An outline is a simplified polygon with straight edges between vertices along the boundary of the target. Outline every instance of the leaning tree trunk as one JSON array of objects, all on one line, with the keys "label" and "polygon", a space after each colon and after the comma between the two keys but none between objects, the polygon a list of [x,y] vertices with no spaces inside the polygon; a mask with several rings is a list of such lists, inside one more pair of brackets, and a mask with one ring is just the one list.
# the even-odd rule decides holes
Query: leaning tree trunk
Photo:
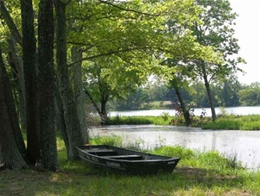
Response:
[{"label": "leaning tree trunk", "polygon": [[68,159],[74,159],[78,158],[78,154],[75,146],[84,144],[80,128],[80,122],[78,116],[76,105],[70,81],[67,62],[67,56],[66,33],[66,5],[60,0],[54,0],[55,7],[57,20],[57,30],[56,35],[57,39],[56,43],[56,47],[57,54],[56,52],[57,67],[58,87],[62,102],[63,106],[66,129],[69,141],[69,150]]},{"label": "leaning tree trunk", "polygon": [[24,74],[26,98],[26,109],[27,143],[27,152],[28,158],[31,164],[35,164],[40,157],[39,134],[39,105],[37,72],[36,55],[36,42],[34,28],[34,13],[32,4],[32,0],[20,0],[21,5],[22,21],[23,42],[22,44],[23,52]]},{"label": "leaning tree trunk", "polygon": [[16,75],[17,79],[17,88],[19,100],[18,109],[19,107],[19,114],[21,125],[22,130],[26,130],[26,117],[25,98],[25,91],[24,74],[22,58],[19,56],[18,55],[18,50],[16,44],[16,43],[13,37],[10,37],[10,39],[8,39],[8,43],[10,52],[8,56],[8,61]]},{"label": "leaning tree trunk", "polygon": [[66,130],[66,126],[64,117],[64,113],[62,101],[59,93],[57,87],[57,85],[55,85],[55,101],[56,119],[56,130],[60,131],[61,134],[65,144],[67,155],[69,155],[69,140],[68,135]]},{"label": "leaning tree trunk", "polygon": [[[82,74],[82,63],[80,60],[78,63],[74,64],[72,68],[73,72],[73,82],[74,92],[77,108],[77,110],[80,122],[81,130],[82,135],[84,143],[88,143],[88,129],[86,121],[86,106],[85,102],[83,89]],[[71,55],[72,61],[77,61],[81,59],[82,59],[82,51],[80,51],[80,48],[74,46],[71,50]]]},{"label": "leaning tree trunk", "polygon": [[7,96],[6,97],[6,92],[11,92],[10,85],[4,85],[8,83],[7,76],[2,57],[1,48],[0,50],[0,123],[1,127],[0,132],[0,148],[1,162],[4,163],[5,167],[12,168],[10,169],[17,168],[22,168],[27,166],[27,165],[24,159],[19,150],[14,134],[17,130],[16,129],[17,127],[12,124],[14,119],[14,116],[10,116],[13,114],[10,114],[10,108],[8,112],[8,105],[7,103],[14,101],[9,99],[11,97]]},{"label": "leaning tree trunk", "polygon": [[204,68],[203,70],[203,76],[204,82],[206,89],[207,93],[210,106],[212,115],[212,120],[215,121],[216,119],[216,114],[215,110],[214,103],[211,90],[209,82],[207,78],[206,72]]},{"label": "leaning tree trunk", "polygon": [[190,126],[191,125],[191,121],[189,111],[186,107],[186,106],[182,97],[181,93],[179,89],[179,87],[174,87],[175,91],[179,101],[180,101],[181,108],[183,112],[184,117],[186,126]]},{"label": "leaning tree trunk", "polygon": [[55,125],[55,115],[54,92],[54,67],[53,60],[54,40],[53,7],[52,0],[41,0],[39,5],[38,30],[38,34],[39,44],[38,48],[39,62],[39,88],[41,89],[40,94],[39,116],[40,122],[40,160],[43,167],[50,170],[55,171],[58,169],[57,152],[56,140]]},{"label": "leaning tree trunk", "polygon": [[10,31],[12,36],[19,45],[22,45],[22,39],[20,34],[15,24],[6,7],[5,8],[4,0],[0,0],[0,7],[1,19],[3,19],[8,27]]},{"label": "leaning tree trunk", "polygon": [[17,112],[16,109],[15,103],[12,92],[11,87],[10,81],[7,75],[7,72],[2,62],[2,74],[4,78],[3,82],[4,88],[4,95],[7,101],[6,103],[9,117],[12,128],[13,133],[16,143],[17,146],[20,152],[24,159],[26,159],[26,150],[25,145],[20,127],[19,125]]}]

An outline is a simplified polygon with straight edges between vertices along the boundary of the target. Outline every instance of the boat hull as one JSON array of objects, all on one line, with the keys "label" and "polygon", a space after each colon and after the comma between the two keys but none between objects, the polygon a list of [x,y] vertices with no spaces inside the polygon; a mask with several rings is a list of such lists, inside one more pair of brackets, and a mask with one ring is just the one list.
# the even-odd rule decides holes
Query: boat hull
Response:
[{"label": "boat hull", "polygon": [[131,174],[155,174],[160,172],[165,173],[171,173],[178,163],[180,158],[162,156],[145,153],[126,149],[108,145],[89,145],[87,146],[78,146],[76,147],[78,151],[80,158],[84,161],[91,164],[104,168],[108,168],[113,170]]}]

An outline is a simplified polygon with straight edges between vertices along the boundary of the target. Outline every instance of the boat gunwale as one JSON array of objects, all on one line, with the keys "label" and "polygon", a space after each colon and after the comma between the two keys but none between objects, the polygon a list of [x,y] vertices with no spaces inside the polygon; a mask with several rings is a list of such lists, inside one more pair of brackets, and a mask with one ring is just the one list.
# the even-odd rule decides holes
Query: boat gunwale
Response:
[{"label": "boat gunwale", "polygon": [[[140,152],[123,148],[111,146],[109,145],[92,145],[90,146],[97,147],[108,147],[108,149],[113,148],[117,149],[115,148],[121,149],[121,150],[130,152],[137,153],[142,156],[149,156],[154,157],[159,159],[147,159],[137,160],[118,159],[110,158],[106,156],[102,156],[87,152],[80,148],[81,147],[89,147],[87,146],[76,146],[76,148],[80,150],[82,153],[99,159],[112,160],[115,162],[120,162],[139,163],[155,163],[159,162],[164,163],[165,161],[165,163],[173,161],[179,161],[181,158],[165,156],[152,154],[148,153]],[[86,159],[87,162],[90,159]],[[96,163],[94,160],[93,163]],[[160,159],[158,158],[162,158]]]}]

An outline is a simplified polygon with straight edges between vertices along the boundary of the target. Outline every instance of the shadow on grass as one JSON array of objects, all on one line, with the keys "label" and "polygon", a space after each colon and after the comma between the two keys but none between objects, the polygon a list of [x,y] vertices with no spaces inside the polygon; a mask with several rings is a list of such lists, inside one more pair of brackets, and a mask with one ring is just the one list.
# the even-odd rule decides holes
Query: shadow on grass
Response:
[{"label": "shadow on grass", "polygon": [[[35,195],[39,196],[44,195],[125,195],[175,195],[176,190],[189,192],[185,195],[189,195],[190,190],[195,188],[202,192],[209,191],[213,191],[217,187],[223,191],[227,189],[236,191],[248,181],[248,177],[235,175],[221,175],[216,171],[197,168],[179,167],[169,174],[163,174],[142,176],[130,175],[122,175],[109,171],[105,171],[101,169],[96,169],[77,162],[74,167],[74,162],[67,162],[68,168],[64,167],[61,172],[40,172],[32,170],[4,170],[0,172],[0,196],[13,195]],[[241,188],[241,193],[245,192],[245,190]]]}]

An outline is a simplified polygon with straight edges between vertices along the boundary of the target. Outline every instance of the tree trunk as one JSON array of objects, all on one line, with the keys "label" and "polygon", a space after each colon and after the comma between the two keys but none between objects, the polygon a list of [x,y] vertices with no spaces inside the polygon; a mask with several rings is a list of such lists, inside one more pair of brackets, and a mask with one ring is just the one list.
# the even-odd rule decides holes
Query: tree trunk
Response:
[{"label": "tree trunk", "polygon": [[[73,80],[74,92],[77,108],[78,115],[79,117],[82,135],[84,143],[88,143],[88,129],[86,121],[86,106],[84,96],[82,78],[82,63],[80,60],[78,63],[74,64],[72,68],[73,72]],[[74,46],[71,50],[71,55],[72,61],[77,61],[81,59],[82,59],[82,51],[80,51],[80,48]]]},{"label": "tree trunk", "polygon": [[4,78],[3,80],[4,90],[4,95],[6,100],[7,100],[6,104],[10,122],[11,124],[14,137],[17,146],[20,152],[24,159],[26,159],[26,150],[25,145],[22,134],[19,124],[18,119],[18,117],[14,100],[11,88],[11,85],[5,68],[2,62],[2,74]]},{"label": "tree trunk", "polygon": [[80,128],[80,122],[78,116],[76,105],[72,89],[70,82],[67,62],[67,58],[66,31],[66,5],[59,0],[54,1],[55,6],[57,21],[57,30],[56,34],[57,40],[56,44],[57,48],[56,50],[57,52],[56,57],[57,63],[57,67],[58,87],[62,102],[63,106],[64,114],[64,118],[66,126],[66,129],[69,141],[69,156],[68,154],[69,159],[74,159],[78,158],[78,154],[75,146],[84,144]]},{"label": "tree trunk", "polygon": [[57,130],[59,130],[61,132],[62,136],[63,139],[65,144],[67,155],[69,155],[69,140],[68,135],[66,130],[66,126],[64,117],[64,113],[62,101],[56,85],[55,94],[55,99],[56,117],[56,122]]},{"label": "tree trunk", "polygon": [[21,5],[22,21],[23,43],[22,42],[23,50],[24,76],[25,83],[26,99],[26,108],[27,142],[27,153],[30,163],[35,164],[40,157],[39,142],[39,117],[38,84],[37,75],[36,52],[36,42],[34,28],[34,16],[32,4],[32,0],[20,0]]},{"label": "tree trunk", "polygon": [[[10,108],[8,109],[10,105],[14,106],[14,103],[10,103],[14,100],[13,99],[9,99],[9,93],[8,94],[5,92],[11,92],[10,85],[5,85],[8,84],[8,76],[7,76],[2,57],[1,47],[0,49],[0,123],[1,127],[0,132],[0,158],[1,158],[0,162],[4,163],[5,166],[12,169],[15,168],[22,168],[27,166],[27,165],[20,152],[20,151],[24,152],[26,150],[24,149],[19,149],[21,146],[20,140],[16,141],[18,137],[13,134],[18,134],[17,129],[17,124],[15,124],[14,119],[15,116],[11,116],[15,113],[10,113]],[[17,143],[18,141],[18,145],[17,147]]]},{"label": "tree trunk", "polygon": [[105,124],[107,120],[107,113],[106,106],[108,99],[108,95],[105,93],[101,93],[101,124]]},{"label": "tree trunk", "polygon": [[180,91],[178,87],[174,87],[175,91],[179,101],[180,101],[181,108],[183,112],[184,117],[186,126],[190,126],[191,125],[191,121],[189,111],[186,107],[186,106],[183,99]]},{"label": "tree trunk", "polygon": [[19,107],[19,114],[21,125],[22,130],[26,130],[26,117],[25,98],[25,91],[24,74],[22,58],[18,56],[18,50],[16,44],[16,43],[13,37],[10,37],[10,39],[8,39],[8,43],[10,52],[8,56],[8,61],[16,75],[17,79],[17,88],[19,99],[19,103],[17,107],[18,109]]},{"label": "tree trunk", "polygon": [[203,73],[204,85],[205,85],[207,93],[210,106],[212,114],[212,120],[215,121],[216,119],[216,114],[215,110],[214,103],[211,91],[210,85],[208,80],[207,77],[205,69],[204,68],[202,69]]},{"label": "tree trunk", "polygon": [[41,0],[39,5],[38,30],[38,34],[39,44],[38,48],[39,62],[39,89],[41,89],[40,93],[39,106],[40,133],[40,160],[43,167],[50,170],[55,171],[58,169],[57,152],[55,126],[54,119],[55,121],[55,115],[54,92],[54,66],[53,62],[54,36],[53,7],[52,0]]}]

